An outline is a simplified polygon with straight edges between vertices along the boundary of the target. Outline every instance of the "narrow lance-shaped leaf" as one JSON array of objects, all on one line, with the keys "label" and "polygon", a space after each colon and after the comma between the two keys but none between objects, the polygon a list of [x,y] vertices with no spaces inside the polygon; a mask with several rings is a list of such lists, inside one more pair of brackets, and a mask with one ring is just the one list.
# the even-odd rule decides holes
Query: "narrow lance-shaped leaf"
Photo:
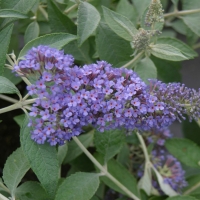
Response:
[{"label": "narrow lance-shaped leaf", "polygon": [[24,39],[25,43],[27,43],[32,40],[38,37],[39,35],[39,26],[37,22],[35,21],[31,23],[30,23],[25,32]]},{"label": "narrow lance-shaped leaf", "polygon": [[120,0],[118,4],[117,3],[116,12],[118,13],[125,16],[126,17],[132,22],[133,22],[135,26],[137,23],[137,13],[135,8],[133,4],[132,4],[127,0]]},{"label": "narrow lance-shaped leaf", "polygon": [[15,196],[15,192],[18,185],[21,181],[21,180],[29,169],[30,167],[29,161],[28,160],[25,156],[21,148],[19,148],[9,156],[4,167],[3,172],[3,178],[5,183],[9,189],[12,197]]},{"label": "narrow lance-shaped leaf", "polygon": [[[32,7],[36,4],[38,0],[16,0],[8,1],[4,0],[6,1],[1,1],[1,9],[9,9],[14,10],[21,13],[26,14],[30,11]],[[9,23],[13,21],[19,19],[15,17],[11,17],[13,18],[8,18],[3,21],[3,23],[1,23],[1,27],[3,27]]]},{"label": "narrow lance-shaped leaf", "polygon": [[188,58],[182,54],[179,50],[179,49],[176,48],[170,45],[166,44],[154,44],[156,45],[151,45],[151,53],[155,56],[159,58],[168,60],[177,61],[187,60]]},{"label": "narrow lance-shaped leaf", "polygon": [[55,48],[60,49],[67,44],[72,41],[76,39],[77,37],[74,35],[69,34],[65,33],[54,33],[52,34],[48,34],[37,38],[27,43],[21,51],[19,55],[19,58],[22,58],[27,52],[29,50],[33,47],[35,47],[39,45],[47,45]]},{"label": "narrow lance-shaped leaf", "polygon": [[176,196],[174,197],[170,197],[165,200],[198,200],[194,197],[190,196]]},{"label": "narrow lance-shaped leaf", "polygon": [[4,66],[6,58],[6,56],[8,49],[10,41],[13,28],[13,24],[11,24],[0,32],[0,47],[1,45],[0,52],[0,75],[2,75],[4,70]]},{"label": "narrow lance-shaped leaf", "polygon": [[92,34],[96,29],[100,21],[100,15],[99,13],[94,6],[86,2],[83,2],[81,1],[78,8],[78,26],[77,24],[78,30],[77,29],[78,39],[78,43],[80,47],[86,39],[90,36],[92,35]]},{"label": "narrow lance-shaped leaf", "polygon": [[96,41],[97,51],[100,58],[100,59],[105,60],[110,63],[114,65],[114,68],[116,65],[120,65],[120,63],[130,61],[131,59],[130,55],[133,54],[133,50],[131,49],[130,42],[127,41],[120,37],[111,30],[106,24],[102,23],[100,23],[98,28],[97,30]]},{"label": "narrow lance-shaped leaf", "polygon": [[[82,151],[77,144],[73,141],[71,141],[68,145],[68,152],[65,159],[64,158],[64,163],[67,163],[71,161],[83,153]],[[93,133],[89,132],[89,133],[79,136],[79,139],[82,144],[87,148],[91,143],[93,139]]]},{"label": "narrow lance-shaped leaf", "polygon": [[191,59],[198,56],[198,54],[190,47],[183,42],[179,40],[174,38],[163,37],[161,39],[160,37],[157,41],[157,44],[170,44],[172,46],[176,48],[189,59]]},{"label": "narrow lance-shaped leaf", "polygon": [[102,133],[96,131],[94,137],[94,142],[98,152],[102,153],[104,156],[104,158],[105,162],[106,162],[116,155],[119,152],[123,145],[125,141],[125,133],[121,130],[113,130],[109,131],[106,131]]},{"label": "narrow lance-shaped leaf", "polygon": [[[198,12],[198,13],[186,15],[187,16],[182,16],[181,18],[184,22],[193,32],[199,36],[200,36],[200,26],[198,25],[200,20],[200,12]],[[183,10],[199,9],[200,7],[200,1],[198,0],[194,0],[190,1],[186,0],[182,0],[182,6]]]},{"label": "narrow lance-shaped leaf", "polygon": [[57,33],[62,32],[67,33],[76,34],[76,25],[72,22],[70,18],[62,13],[57,7],[52,0],[49,0],[48,3],[48,15],[50,27],[52,32]]},{"label": "narrow lance-shaped leaf", "polygon": [[44,188],[47,192],[49,196],[49,199],[54,199],[58,181],[59,167],[59,163],[58,161],[56,148],[51,146],[47,144],[40,145],[33,141],[30,134],[31,128],[27,126],[28,122],[28,121],[27,117],[24,121],[23,125],[20,132],[20,138],[22,149],[24,153],[27,157],[30,162],[31,167],[34,172],[38,178]]},{"label": "narrow lance-shaped leaf", "polygon": [[157,77],[157,70],[154,64],[150,58],[146,57],[143,59],[138,63],[137,64],[135,68],[135,71],[140,77],[144,82],[148,83],[148,79],[156,79]]},{"label": "narrow lance-shaped leaf", "polygon": [[2,76],[0,76],[0,93],[12,94],[14,93],[18,94],[19,97],[21,97],[21,96],[20,92],[17,88],[11,81],[6,78]]},{"label": "narrow lance-shaped leaf", "polygon": [[25,118],[25,114],[21,114],[21,115],[16,116],[13,118],[16,123],[21,127]]},{"label": "narrow lance-shaped leaf", "polygon": [[112,11],[105,7],[103,7],[104,16],[106,21],[106,22],[111,29],[118,35],[126,40],[131,41],[132,41],[134,36],[137,32],[137,30],[134,25],[129,19],[122,15],[113,11]]},{"label": "narrow lance-shaped leaf", "polygon": [[58,147],[58,156],[59,164],[61,165],[64,160],[65,156],[66,158],[68,148],[67,144],[65,144]]},{"label": "narrow lance-shaped leaf", "polygon": [[75,174],[74,174],[69,177],[67,177],[63,183],[62,183],[58,189],[55,200],[64,200],[68,199],[73,200],[89,200],[94,195],[98,188],[99,184],[99,175],[94,173],[91,173],[79,172]]},{"label": "narrow lance-shaped leaf", "polygon": [[12,17],[22,19],[29,17],[28,16],[18,11],[10,9],[4,9],[0,10],[0,18],[11,18]]},{"label": "narrow lance-shaped leaf", "polygon": [[27,181],[25,182],[18,187],[16,191],[16,197],[23,200],[25,199],[26,200],[47,200],[48,198],[48,196],[44,189],[39,182],[35,181]]}]

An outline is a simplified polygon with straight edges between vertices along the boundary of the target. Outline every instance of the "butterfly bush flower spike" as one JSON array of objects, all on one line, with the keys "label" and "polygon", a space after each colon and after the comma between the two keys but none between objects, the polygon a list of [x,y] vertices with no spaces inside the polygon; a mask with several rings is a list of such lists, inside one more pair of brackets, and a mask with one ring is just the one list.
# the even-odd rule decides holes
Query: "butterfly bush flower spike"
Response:
[{"label": "butterfly bush flower spike", "polygon": [[[199,117],[199,92],[188,88],[180,84],[165,84],[161,82],[153,80],[150,81],[150,86],[146,85],[138,76],[136,73],[131,70],[120,68],[114,68],[107,62],[101,61],[81,67],[74,65],[74,58],[70,55],[65,55],[63,51],[41,45],[37,47],[32,48],[18,65],[13,69],[26,77],[33,79],[33,85],[26,87],[30,95],[37,95],[38,98],[34,104],[30,114],[32,117],[32,123],[35,129],[32,132],[32,139],[41,144],[47,141],[52,145],[60,144],[61,145],[72,137],[81,134],[83,126],[91,125],[101,131],[124,128],[128,130],[132,130],[136,129],[144,131],[152,129],[153,127],[160,128],[168,126],[177,119],[184,119],[184,114],[189,114],[190,118],[195,119]],[[38,118],[43,120],[43,125],[37,123]],[[52,131],[46,131],[50,126]]]}]

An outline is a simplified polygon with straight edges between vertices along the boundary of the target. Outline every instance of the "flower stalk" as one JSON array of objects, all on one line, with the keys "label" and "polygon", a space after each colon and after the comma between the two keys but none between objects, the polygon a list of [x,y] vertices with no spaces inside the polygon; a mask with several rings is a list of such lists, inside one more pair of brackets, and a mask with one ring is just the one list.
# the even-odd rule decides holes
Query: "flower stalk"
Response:
[{"label": "flower stalk", "polygon": [[138,197],[129,190],[123,185],[114,177],[108,172],[106,168],[101,165],[93,156],[84,146],[77,137],[73,137],[73,139],[75,142],[86,155],[100,171],[112,181],[123,191],[130,197],[135,200],[141,200]]},{"label": "flower stalk", "polygon": [[[30,99],[23,101],[18,101],[18,102],[13,104],[13,105],[0,109],[0,114],[11,111],[17,109],[21,108],[21,109],[25,107],[28,108],[26,106],[35,102],[36,98],[34,99]],[[4,99],[6,100],[5,97]],[[1,95],[0,97],[1,99]]]},{"label": "flower stalk", "polygon": [[200,9],[193,9],[191,10],[177,11],[172,12],[170,13],[164,14],[164,18],[173,17],[175,17],[187,15],[191,14],[198,13],[200,12]]}]

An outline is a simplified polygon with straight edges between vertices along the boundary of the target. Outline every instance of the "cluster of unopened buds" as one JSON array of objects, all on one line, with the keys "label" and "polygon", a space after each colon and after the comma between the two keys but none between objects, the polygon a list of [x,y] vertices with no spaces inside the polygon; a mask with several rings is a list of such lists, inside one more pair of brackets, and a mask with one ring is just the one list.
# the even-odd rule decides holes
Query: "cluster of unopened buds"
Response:
[{"label": "cluster of unopened buds", "polygon": [[136,50],[144,50],[148,49],[150,44],[151,40],[152,37],[157,36],[161,34],[161,32],[157,30],[145,30],[141,28],[140,28],[138,32],[134,37],[132,43],[131,41],[132,48],[134,48]]},{"label": "cluster of unopened buds", "polygon": [[152,1],[146,14],[145,19],[145,25],[147,26],[151,26],[153,24],[157,22],[163,22],[164,20],[164,18],[163,14],[164,10],[162,9],[162,5],[160,1],[161,0],[152,0]]},{"label": "cluster of unopened buds", "polygon": [[114,68],[105,61],[101,61],[81,67],[74,65],[74,59],[72,55],[65,55],[63,51],[41,45],[30,50],[24,58],[14,67],[14,71],[26,77],[37,77],[37,80],[27,88],[30,95],[37,95],[37,99],[33,105],[30,114],[31,118],[29,126],[33,125],[34,129],[31,133],[31,138],[41,145],[46,141],[53,145],[59,144],[62,145],[66,140],[70,140],[71,137],[76,136],[83,132],[82,127],[91,125],[100,131],[124,128],[130,131],[136,129],[145,131],[154,128],[168,127],[174,120],[184,118],[182,114],[188,114],[192,118],[198,118],[200,114],[199,109],[199,92],[187,88],[183,85],[179,84],[165,84],[155,80],[151,80],[148,86],[131,70],[120,68]]}]

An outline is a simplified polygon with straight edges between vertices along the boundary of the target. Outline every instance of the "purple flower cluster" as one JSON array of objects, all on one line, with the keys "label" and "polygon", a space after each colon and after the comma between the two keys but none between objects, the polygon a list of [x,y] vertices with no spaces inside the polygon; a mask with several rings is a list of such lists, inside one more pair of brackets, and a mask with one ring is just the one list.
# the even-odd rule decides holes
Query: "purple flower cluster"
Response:
[{"label": "purple flower cluster", "polygon": [[[149,130],[154,127],[159,128],[168,126],[180,115],[179,110],[173,111],[177,106],[173,108],[164,97],[161,97],[164,91],[170,91],[167,85],[163,85],[159,82],[151,81],[151,88],[145,84],[132,70],[114,68],[105,61],[97,61],[97,63],[86,65],[79,67],[73,64],[74,58],[70,55],[64,55],[64,52],[47,46],[39,46],[30,50],[24,58],[14,68],[15,71],[29,78],[37,80],[32,85],[27,87],[30,95],[37,95],[38,99],[34,103],[30,114],[33,118],[29,125],[33,125],[32,137],[37,143],[42,144],[46,141],[53,145],[59,144],[62,145],[66,140],[70,140],[71,137],[79,135],[82,131],[82,127],[86,126],[91,124],[100,131],[123,128],[130,130],[136,129],[143,130]],[[179,114],[175,115],[176,111]]]},{"label": "purple flower cluster", "polygon": [[197,91],[193,89],[189,88],[187,88],[184,84],[178,83],[169,83],[167,84],[160,81],[154,80],[150,80],[150,85],[149,92],[156,96],[160,102],[165,102],[167,106],[166,105],[165,114],[167,111],[170,115],[172,119],[176,119],[180,121],[182,120],[180,119],[185,119],[184,115],[187,114],[190,120],[194,119],[196,120],[200,118],[200,89]]},{"label": "purple flower cluster", "polygon": [[[171,155],[163,148],[159,149],[158,147],[157,149],[152,151],[152,161],[154,165],[155,169],[156,168],[163,178],[165,183],[169,184],[177,193],[181,193],[183,188],[187,186],[187,182],[185,180],[185,172],[182,168],[181,164],[176,158]],[[154,187],[158,189],[162,195],[162,192],[156,180],[155,180],[152,182]]]},{"label": "purple flower cluster", "polygon": [[154,143],[155,144],[161,147],[165,147],[164,146],[166,139],[172,138],[172,134],[171,134],[169,129],[165,128],[161,129],[153,129],[149,132],[147,132],[143,133],[144,137],[147,139],[147,143],[150,144]]},{"label": "purple flower cluster", "polygon": [[[151,160],[155,168],[156,168],[163,178],[165,183],[169,184],[177,193],[181,193],[183,188],[187,186],[187,182],[185,180],[185,173],[183,169],[182,168],[181,164],[178,160],[168,153],[168,152],[164,146],[165,140],[172,137],[172,135],[169,130],[169,129],[164,128],[166,129],[153,129],[149,132],[143,133],[143,135],[146,141],[147,145],[154,144],[154,148],[151,154]],[[158,191],[161,195],[164,194],[160,187],[156,177],[153,177],[152,182],[153,187],[158,190]],[[142,163],[142,167],[140,167],[137,174],[140,179],[143,175],[144,171],[143,170],[144,165]]]}]

